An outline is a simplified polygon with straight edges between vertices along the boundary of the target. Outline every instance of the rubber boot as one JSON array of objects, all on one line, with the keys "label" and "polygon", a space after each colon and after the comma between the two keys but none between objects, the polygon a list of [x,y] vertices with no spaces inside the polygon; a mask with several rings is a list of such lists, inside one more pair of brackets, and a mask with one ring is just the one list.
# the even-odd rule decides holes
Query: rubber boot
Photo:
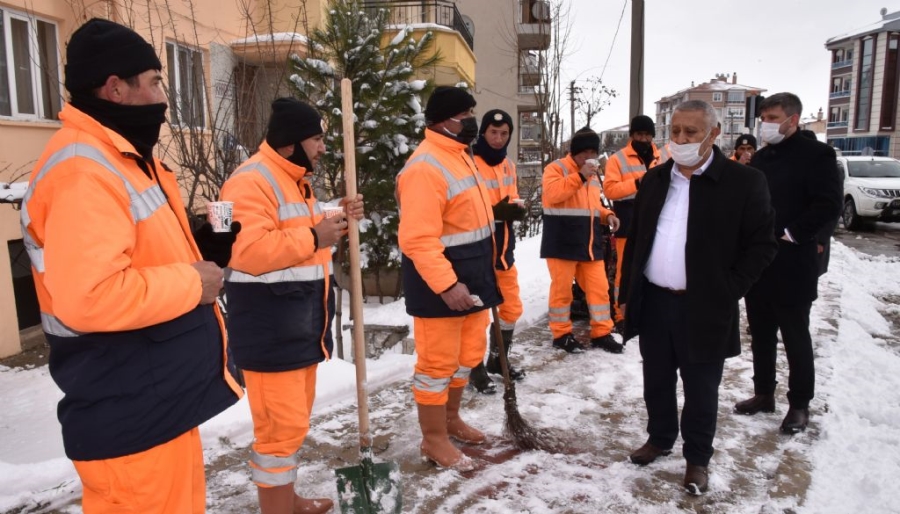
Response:
[{"label": "rubber boot", "polygon": [[332,510],[334,505],[333,501],[331,499],[323,498],[305,498],[295,495],[294,502],[294,507],[293,514],[323,514]]},{"label": "rubber boot", "polygon": [[479,363],[475,368],[472,368],[469,379],[469,382],[477,392],[482,394],[491,395],[496,393],[496,387],[492,379],[488,376],[483,363]]},{"label": "rubber boot", "polygon": [[301,497],[294,492],[293,483],[280,486],[272,487],[258,487],[258,495],[261,514],[323,514],[333,509],[333,500],[325,498],[308,499]]},{"label": "rubber boot", "polygon": [[451,388],[449,390],[449,395],[448,402],[446,406],[446,420],[447,432],[449,436],[461,442],[471,444],[482,444],[485,440],[485,435],[478,430],[466,424],[459,416],[459,412],[464,388]]},{"label": "rubber boot", "polygon": [[271,487],[262,487],[258,486],[258,493],[259,505],[261,514],[293,514],[294,510],[295,494],[292,483],[279,486]]},{"label": "rubber boot", "polygon": [[420,447],[420,451],[423,458],[433,462],[440,467],[454,469],[460,471],[468,471],[474,468],[473,462],[451,443],[447,429],[447,405],[425,405],[417,403],[419,422],[423,437]]},{"label": "rubber boot", "polygon": [[[490,333],[490,341],[489,354],[486,367],[488,373],[497,374],[502,374],[502,367],[499,356],[499,348],[497,344],[494,330],[492,325]],[[509,354],[512,344],[513,328],[506,330],[501,330],[501,335],[503,339],[505,352],[509,369],[510,379],[518,381],[525,377],[525,372],[513,367],[509,360]]]}]

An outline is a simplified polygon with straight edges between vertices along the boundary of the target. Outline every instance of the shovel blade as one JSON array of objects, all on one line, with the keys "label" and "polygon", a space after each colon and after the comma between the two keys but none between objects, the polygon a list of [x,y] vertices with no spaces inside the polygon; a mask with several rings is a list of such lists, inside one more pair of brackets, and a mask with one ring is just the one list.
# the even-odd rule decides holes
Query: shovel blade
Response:
[{"label": "shovel blade", "polygon": [[367,514],[383,513],[388,514],[401,514],[401,506],[400,475],[398,466],[395,462],[375,463],[368,459],[363,459],[360,465],[342,468],[335,470],[340,508],[342,513]]}]

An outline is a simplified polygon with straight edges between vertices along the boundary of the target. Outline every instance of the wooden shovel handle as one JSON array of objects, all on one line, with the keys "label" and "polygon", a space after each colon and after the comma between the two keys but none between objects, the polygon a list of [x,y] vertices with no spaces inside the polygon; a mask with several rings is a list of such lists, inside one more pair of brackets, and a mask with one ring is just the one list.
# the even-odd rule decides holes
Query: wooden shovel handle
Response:
[{"label": "wooden shovel handle", "polygon": [[[371,448],[371,438],[369,428],[367,389],[366,358],[364,331],[362,281],[360,263],[360,243],[358,221],[348,216],[350,295],[350,310],[353,321],[352,333],[353,351],[356,373],[360,442],[361,449]],[[342,115],[344,150],[344,178],[347,197],[353,198],[357,195],[354,122],[352,90],[352,81],[345,77],[341,82]]]}]

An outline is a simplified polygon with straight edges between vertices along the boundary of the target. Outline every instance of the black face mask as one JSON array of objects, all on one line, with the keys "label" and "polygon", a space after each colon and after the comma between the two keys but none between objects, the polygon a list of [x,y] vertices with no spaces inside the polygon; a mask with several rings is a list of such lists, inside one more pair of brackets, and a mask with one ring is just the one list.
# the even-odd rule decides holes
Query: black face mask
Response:
[{"label": "black face mask", "polygon": [[286,158],[288,161],[304,168],[309,172],[313,172],[313,166],[300,142],[294,144],[294,150],[291,156]]},{"label": "black face mask", "polygon": [[653,158],[653,153],[652,144],[649,142],[647,142],[632,140],[631,145],[632,147],[644,163],[645,165],[649,165]]},{"label": "black face mask", "polygon": [[152,149],[157,144],[161,127],[165,120],[165,113],[168,107],[166,103],[143,105],[123,105],[101,99],[90,94],[80,93],[72,93],[71,104],[75,107],[93,118],[106,127],[118,133],[131,143],[142,157],[148,160],[152,158]]},{"label": "black face mask", "polygon": [[495,166],[503,162],[507,155],[507,147],[509,143],[501,149],[495,149],[490,146],[483,134],[478,137],[473,149],[474,154],[478,155],[490,166]]},{"label": "black face mask", "polygon": [[459,142],[468,145],[472,143],[478,135],[478,124],[475,117],[467,117],[469,118],[460,119],[450,118],[450,120],[455,121],[461,124],[462,128],[459,133],[454,135],[445,128],[444,131],[453,138]]}]

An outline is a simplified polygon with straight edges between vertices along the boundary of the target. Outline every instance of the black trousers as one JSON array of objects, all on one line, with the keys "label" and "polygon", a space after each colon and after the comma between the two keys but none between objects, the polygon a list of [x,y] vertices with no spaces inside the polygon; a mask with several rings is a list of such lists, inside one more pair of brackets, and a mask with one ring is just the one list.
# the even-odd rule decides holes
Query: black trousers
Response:
[{"label": "black trousers", "polygon": [[699,363],[690,361],[688,357],[687,301],[685,296],[675,294],[645,282],[639,333],[639,344],[643,362],[644,398],[649,418],[647,428],[650,443],[661,449],[672,449],[679,432],[679,426],[676,388],[679,370],[684,390],[684,403],[680,426],[684,441],[683,456],[691,464],[707,466],[714,452],[713,443],[716,429],[718,405],[718,390],[723,372],[724,360]]},{"label": "black trousers", "polygon": [[747,295],[745,302],[752,340],[751,347],[753,355],[754,378],[754,394],[774,394],[776,385],[777,334],[780,329],[789,366],[788,392],[787,397],[792,408],[807,408],[814,395],[815,374],[813,349],[809,328],[809,318],[812,302],[804,302],[792,304],[782,304],[768,295],[760,294]]}]

